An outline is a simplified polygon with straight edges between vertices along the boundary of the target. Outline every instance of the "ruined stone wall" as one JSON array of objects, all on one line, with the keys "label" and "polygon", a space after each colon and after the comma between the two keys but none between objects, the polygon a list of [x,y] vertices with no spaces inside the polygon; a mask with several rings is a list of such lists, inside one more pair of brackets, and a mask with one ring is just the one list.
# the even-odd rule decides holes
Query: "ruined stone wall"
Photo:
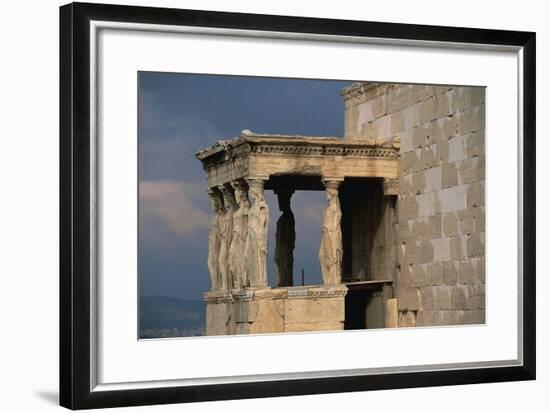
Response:
[{"label": "ruined stone wall", "polygon": [[345,118],[345,139],[366,141],[379,144],[389,140],[400,145],[399,180],[396,233],[397,237],[397,279],[394,285],[394,294],[398,300],[399,326],[481,323],[485,320],[485,205],[484,191],[485,173],[484,149],[485,117],[485,88],[408,85],[371,85],[353,85],[343,92],[346,107]]}]

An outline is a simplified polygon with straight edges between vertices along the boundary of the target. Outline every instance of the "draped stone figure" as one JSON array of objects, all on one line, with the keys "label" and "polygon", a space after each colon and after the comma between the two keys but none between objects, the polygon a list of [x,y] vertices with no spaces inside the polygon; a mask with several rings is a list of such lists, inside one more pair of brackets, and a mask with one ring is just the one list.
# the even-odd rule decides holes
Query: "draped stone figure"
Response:
[{"label": "draped stone figure", "polygon": [[279,209],[282,213],[277,222],[276,227],[276,242],[274,255],[274,259],[277,281],[277,286],[293,286],[293,253],[295,246],[295,219],[290,207],[290,200],[294,191],[286,191],[280,190],[276,192],[278,199]]},{"label": "draped stone figure", "polygon": [[229,250],[229,276],[232,281],[233,288],[240,288],[248,286],[245,258],[245,250],[248,227],[248,215],[250,207],[250,202],[248,198],[248,189],[245,181],[237,181],[232,183],[235,193],[235,197],[238,207],[233,215],[231,243]]},{"label": "draped stone figure", "polygon": [[211,202],[212,208],[215,214],[211,222],[211,227],[208,238],[208,248],[209,246],[207,263],[212,285],[210,290],[218,290],[221,284],[220,275],[218,269],[218,259],[220,251],[220,229],[225,211],[223,205],[223,200],[220,192],[216,189],[209,189],[208,192]]},{"label": "draped stone figure", "polygon": [[328,203],[323,215],[322,238],[319,252],[319,256],[324,284],[339,284],[341,281],[341,269],[343,253],[343,248],[341,228],[341,218],[342,216],[338,194],[339,181],[324,181]]},{"label": "draped stone figure", "polygon": [[220,185],[219,188],[223,196],[225,211],[221,219],[220,230],[219,229],[220,244],[218,260],[218,269],[220,280],[219,288],[223,290],[227,290],[231,287],[232,283],[229,277],[229,250],[231,242],[233,217],[236,204],[232,189],[229,187],[224,185]]},{"label": "draped stone figure", "polygon": [[259,179],[249,179],[248,182],[250,190],[250,195],[254,201],[248,213],[248,229],[245,250],[245,257],[247,272],[247,276],[251,287],[263,287],[267,286],[267,237],[269,214],[269,210],[263,192],[264,181]]}]

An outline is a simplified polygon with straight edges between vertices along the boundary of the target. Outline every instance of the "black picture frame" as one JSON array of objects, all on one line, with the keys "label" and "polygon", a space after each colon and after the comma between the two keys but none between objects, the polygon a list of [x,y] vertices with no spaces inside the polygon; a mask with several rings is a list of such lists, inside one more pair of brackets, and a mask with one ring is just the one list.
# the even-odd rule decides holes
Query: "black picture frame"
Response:
[{"label": "black picture frame", "polygon": [[[535,261],[536,217],[535,159],[536,145],[535,114],[536,90],[535,82],[536,34],[531,32],[509,31],[310,18],[97,4],[73,3],[60,7],[60,304],[60,405],[72,409],[96,408],[298,395],[510,381],[535,380],[536,344],[536,320]],[[523,171],[522,227],[523,259],[522,265],[523,305],[523,365],[519,366],[382,374],[192,386],[188,387],[162,387],[134,390],[91,391],[91,369],[90,234],[92,222],[89,209],[91,188],[90,171],[90,20],[241,29],[411,40],[514,46],[522,49],[523,113]]]}]

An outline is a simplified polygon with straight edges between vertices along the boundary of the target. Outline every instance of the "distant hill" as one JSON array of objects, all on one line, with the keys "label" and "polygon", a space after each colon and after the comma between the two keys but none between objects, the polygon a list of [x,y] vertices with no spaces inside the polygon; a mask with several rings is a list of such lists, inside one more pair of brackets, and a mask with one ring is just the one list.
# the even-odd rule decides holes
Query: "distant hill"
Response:
[{"label": "distant hill", "polygon": [[182,299],[164,296],[142,296],[140,300],[140,338],[179,337],[204,335],[205,321],[205,305],[204,301]]}]

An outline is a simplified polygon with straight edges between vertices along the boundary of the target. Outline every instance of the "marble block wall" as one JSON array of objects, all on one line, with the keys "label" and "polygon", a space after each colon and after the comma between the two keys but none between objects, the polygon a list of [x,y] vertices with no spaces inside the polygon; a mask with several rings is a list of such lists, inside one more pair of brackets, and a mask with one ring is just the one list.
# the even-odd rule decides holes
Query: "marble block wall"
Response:
[{"label": "marble block wall", "polygon": [[398,326],[411,326],[484,323],[485,317],[485,88],[478,87],[430,86],[362,83],[353,85],[342,92],[345,104],[345,139],[366,141],[376,145],[390,140],[400,146],[396,233],[397,275],[394,291],[398,304]]}]

